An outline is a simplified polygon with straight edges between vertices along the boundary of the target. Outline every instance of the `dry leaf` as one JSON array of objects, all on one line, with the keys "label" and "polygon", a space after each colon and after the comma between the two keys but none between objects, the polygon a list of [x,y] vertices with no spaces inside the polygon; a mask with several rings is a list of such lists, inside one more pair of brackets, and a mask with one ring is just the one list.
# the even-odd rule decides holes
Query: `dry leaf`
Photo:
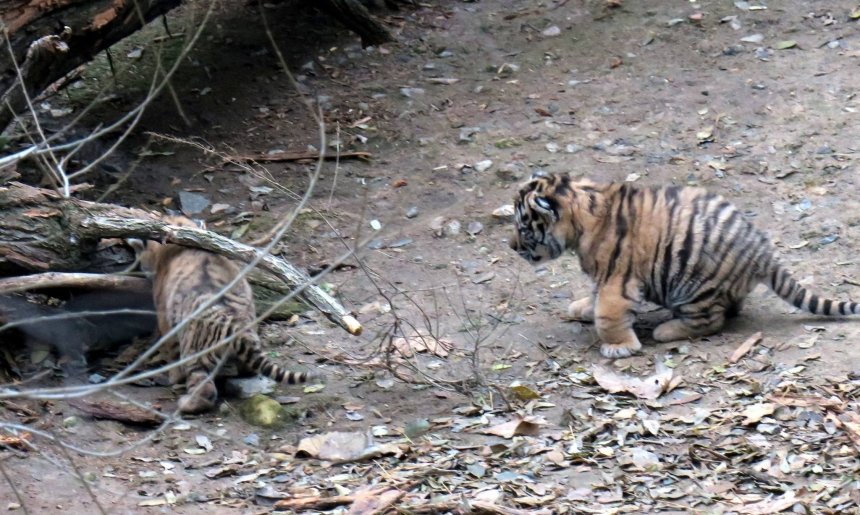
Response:
[{"label": "dry leaf", "polygon": [[773,414],[777,406],[775,403],[762,403],[749,406],[745,409],[742,415],[746,417],[742,424],[744,425],[748,425],[759,422],[763,417]]},{"label": "dry leaf", "polygon": [[296,450],[296,457],[311,457],[323,460],[336,462],[357,461],[387,454],[400,454],[399,446],[392,444],[379,445],[374,443],[371,432],[364,434],[357,432],[332,432],[313,436],[301,440]]},{"label": "dry leaf", "polygon": [[593,375],[596,382],[603,388],[612,393],[630,393],[641,399],[653,400],[658,398],[666,389],[672,379],[673,370],[661,362],[657,361],[655,374],[643,380],[643,379],[617,373],[599,366],[594,366]]},{"label": "dry leaf", "polygon": [[750,351],[754,345],[762,340],[762,332],[757,332],[751,336],[738,347],[734,352],[730,358],[730,363],[735,363]]},{"label": "dry leaf", "polygon": [[523,419],[515,419],[509,422],[487,428],[480,432],[487,434],[494,435],[509,439],[515,436],[534,436],[538,435],[540,429],[539,424],[543,423],[542,418],[530,416]]},{"label": "dry leaf", "polygon": [[392,489],[380,492],[378,488],[364,489],[354,494],[353,496],[355,500],[346,515],[374,515],[382,513],[387,508],[391,506],[406,494],[404,490]]},{"label": "dry leaf", "polygon": [[772,515],[780,512],[790,507],[799,502],[796,498],[794,491],[788,491],[782,496],[776,499],[770,500],[766,500],[756,503],[739,507],[735,510],[740,514],[753,515]]},{"label": "dry leaf", "polygon": [[439,357],[445,358],[454,347],[454,344],[448,340],[436,338],[431,335],[418,334],[403,338],[396,338],[392,343],[395,353],[405,358],[409,358],[413,357],[415,353],[429,352]]}]

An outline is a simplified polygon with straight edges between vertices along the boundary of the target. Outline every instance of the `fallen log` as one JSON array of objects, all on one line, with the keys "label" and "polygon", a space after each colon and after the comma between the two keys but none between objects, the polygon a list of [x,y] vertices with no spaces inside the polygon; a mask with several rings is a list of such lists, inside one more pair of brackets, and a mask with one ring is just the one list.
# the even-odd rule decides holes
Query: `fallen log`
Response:
[{"label": "fallen log", "polygon": [[[0,276],[19,275],[48,272],[77,272],[81,271],[116,272],[126,267],[133,260],[129,250],[120,245],[105,245],[103,239],[129,237],[150,238],[211,251],[245,263],[255,260],[261,254],[259,250],[207,231],[169,226],[153,215],[143,210],[85,201],[73,198],[65,199],[53,191],[34,187],[15,182],[0,187],[0,268]],[[298,289],[301,297],[312,306],[353,335],[361,334],[361,325],[338,302],[312,283],[308,276],[282,259],[269,255],[262,257],[259,265],[292,290]]]}]

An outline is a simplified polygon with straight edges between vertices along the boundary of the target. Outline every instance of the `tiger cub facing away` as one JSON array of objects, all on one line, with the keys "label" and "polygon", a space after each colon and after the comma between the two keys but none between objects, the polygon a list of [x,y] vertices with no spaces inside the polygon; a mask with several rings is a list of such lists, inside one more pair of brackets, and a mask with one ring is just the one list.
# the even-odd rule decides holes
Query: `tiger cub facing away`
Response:
[{"label": "tiger cub facing away", "polygon": [[553,175],[542,172],[535,175],[521,187],[515,199],[516,234],[510,240],[510,247],[531,263],[541,263],[557,258],[568,248],[578,256],[582,269],[594,283],[591,295],[570,304],[568,312],[572,317],[594,321],[602,343],[601,352],[607,358],[627,357],[642,347],[632,328],[635,308],[644,301],[654,302],[671,310],[673,318],[655,328],[653,336],[657,342],[667,342],[716,333],[723,327],[726,317],[738,315],[746,297],[758,283],[764,283],[784,300],[811,313],[832,316],[860,314],[857,303],[824,299],[800,285],[776,258],[776,248],[766,235],[754,227],[737,208],[721,197],[700,188],[682,187],[638,188],[626,183],[597,184],[585,180],[575,182],[566,175]]},{"label": "tiger cub facing away", "polygon": [[[256,317],[252,291],[247,281],[242,279],[213,304],[183,327],[172,339],[166,342],[171,359],[178,360],[205,350],[232,336],[237,335],[229,343],[212,352],[171,370],[169,379],[172,384],[186,383],[187,393],[180,398],[178,404],[182,413],[198,413],[212,409],[217,399],[217,389],[211,375],[223,357],[234,358],[242,366],[280,382],[294,384],[322,378],[321,374],[306,372],[293,372],[281,368],[264,355],[254,321]],[[240,274],[240,267],[225,257],[206,251],[152,241],[129,239],[129,243],[139,256],[142,270],[151,276],[159,330],[164,335],[204,304],[210,301]],[[163,220],[172,225],[197,228],[194,222],[186,218],[164,216]]]}]

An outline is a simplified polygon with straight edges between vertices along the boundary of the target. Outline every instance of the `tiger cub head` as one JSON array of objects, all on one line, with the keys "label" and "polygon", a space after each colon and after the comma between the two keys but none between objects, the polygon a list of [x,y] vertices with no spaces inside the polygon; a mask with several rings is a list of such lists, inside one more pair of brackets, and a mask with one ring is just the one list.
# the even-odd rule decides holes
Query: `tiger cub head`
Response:
[{"label": "tiger cub head", "polygon": [[[140,262],[140,266],[142,271],[148,274],[155,272],[159,263],[164,257],[164,248],[177,247],[173,245],[165,245],[153,240],[143,240],[135,238],[129,238],[125,241],[135,252],[136,257]],[[183,216],[169,215],[163,215],[162,220],[166,223],[174,226],[206,229],[205,223],[201,222],[198,223],[190,219]]]},{"label": "tiger cub head", "polygon": [[532,264],[539,264],[559,257],[565,249],[574,249],[583,233],[592,227],[595,221],[595,210],[599,197],[591,182],[586,181],[574,182],[565,174],[550,174],[546,172],[537,172],[520,188],[515,198],[515,217],[516,231],[509,242],[511,248]]}]

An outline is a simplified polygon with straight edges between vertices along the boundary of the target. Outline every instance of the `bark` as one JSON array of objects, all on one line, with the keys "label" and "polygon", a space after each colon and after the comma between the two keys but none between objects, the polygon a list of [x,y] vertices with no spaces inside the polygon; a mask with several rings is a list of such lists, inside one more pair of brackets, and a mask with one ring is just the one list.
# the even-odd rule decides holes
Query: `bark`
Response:
[{"label": "bark", "polygon": [[328,15],[342,23],[346,27],[360,36],[362,47],[374,46],[393,41],[393,38],[387,29],[370,14],[366,7],[356,0],[318,0],[312,4]]},{"label": "bark", "polygon": [[[143,210],[71,199],[64,199],[52,191],[12,182],[0,188],[0,268],[0,276],[49,271],[64,272],[90,271],[113,272],[120,270],[133,260],[127,248],[111,238],[150,238],[211,251],[241,262],[250,262],[258,256],[259,250],[213,233],[196,229],[172,227]],[[290,289],[298,289],[301,297],[331,320],[354,335],[361,334],[361,325],[336,300],[314,285],[307,286],[310,281],[307,275],[280,258],[269,255],[263,257],[258,265]]]},{"label": "bark", "polygon": [[[27,106],[24,89],[32,99],[50,85],[81,65],[92,60],[98,53],[138,30],[145,24],[177,7],[182,0],[0,0],[0,21],[7,31],[11,46],[11,55],[4,41],[0,55],[0,130],[6,127],[16,115],[24,112]],[[23,81],[19,78],[15,62],[22,71]]]}]

